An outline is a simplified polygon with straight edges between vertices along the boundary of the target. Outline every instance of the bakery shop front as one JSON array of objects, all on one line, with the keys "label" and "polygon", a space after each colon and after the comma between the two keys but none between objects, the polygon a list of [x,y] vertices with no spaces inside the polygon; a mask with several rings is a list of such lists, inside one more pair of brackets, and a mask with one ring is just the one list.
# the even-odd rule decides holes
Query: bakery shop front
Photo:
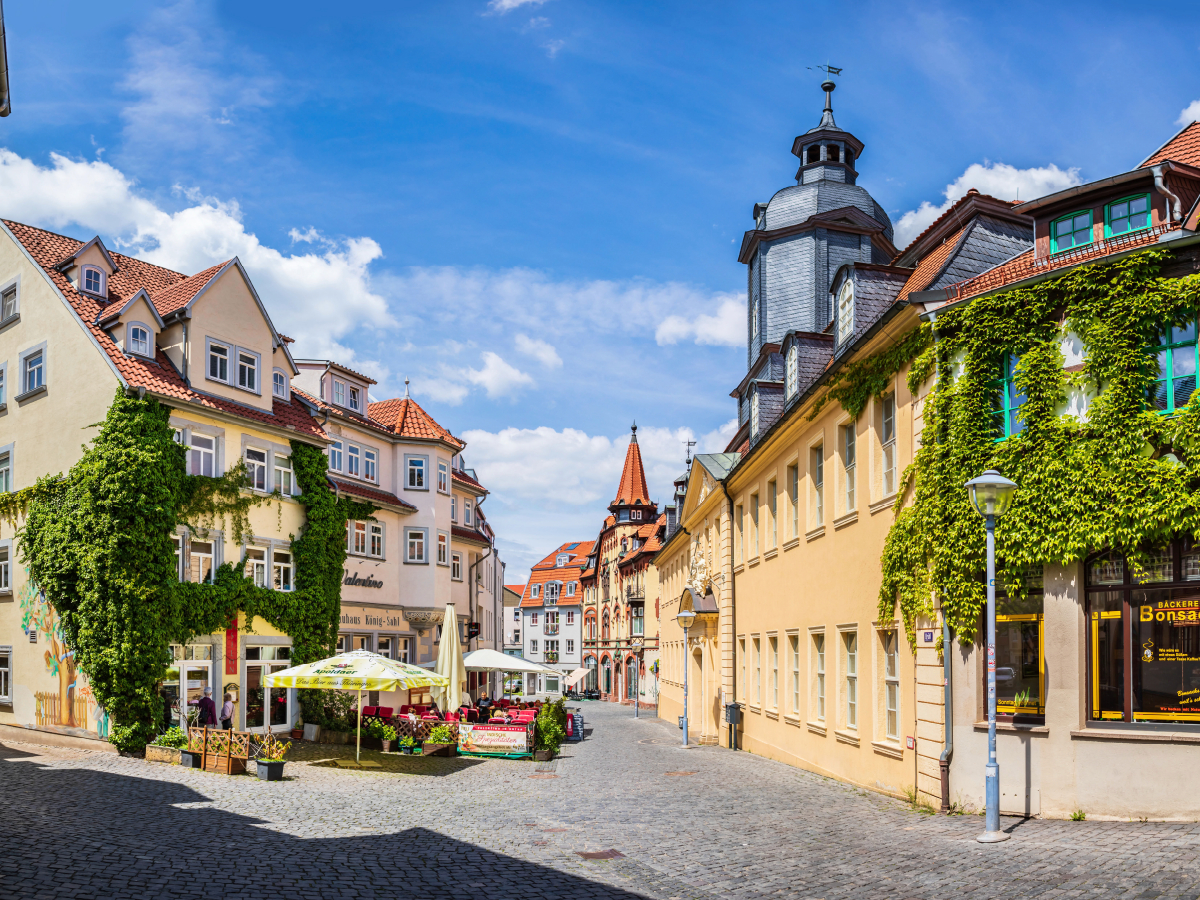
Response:
[{"label": "bakery shop front", "polygon": [[[1083,562],[1065,566],[1049,565],[1027,575],[1022,599],[1009,601],[1001,589],[997,598],[997,741],[1002,813],[1067,817],[1080,811],[1090,819],[1149,819],[1192,821],[1200,818],[1200,770],[1193,761],[1200,752],[1200,542],[1182,539],[1144,551],[1135,559],[1116,552],[1098,552]],[[968,809],[982,807],[987,736],[985,646],[955,641],[950,649],[953,741],[950,769],[950,801]]]}]

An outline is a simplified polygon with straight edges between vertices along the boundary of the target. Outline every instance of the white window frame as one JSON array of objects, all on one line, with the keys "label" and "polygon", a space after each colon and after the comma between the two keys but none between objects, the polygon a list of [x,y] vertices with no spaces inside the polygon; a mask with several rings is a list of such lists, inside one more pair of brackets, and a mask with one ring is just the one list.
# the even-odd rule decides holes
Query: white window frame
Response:
[{"label": "white window frame", "polygon": [[[206,337],[205,354],[205,366],[204,371],[206,380],[228,385],[233,383],[231,370],[236,364],[236,349],[234,345],[208,337]],[[225,378],[213,374],[214,346],[224,350]],[[223,357],[217,355],[218,360]],[[218,373],[220,368],[218,364]]]},{"label": "white window frame", "polygon": [[[126,334],[125,349],[127,354],[150,358],[154,358],[154,331],[141,321],[131,321],[126,326]],[[138,342],[134,336],[135,328],[144,331],[146,337],[144,349],[137,349]]]},{"label": "white window frame", "polygon": [[[269,572],[271,549],[269,545],[252,544],[246,547],[245,554],[246,563],[244,573],[257,587],[268,588],[271,582]],[[261,554],[261,556],[254,556],[250,554]]]},{"label": "white window frame", "polygon": [[[219,477],[221,473],[220,468],[220,438],[215,435],[199,433],[187,428],[184,437],[184,443],[187,453],[187,470],[190,474],[208,477]],[[211,474],[207,475],[202,471],[193,471],[194,454],[199,454],[201,462],[206,454],[211,454],[212,461]],[[212,442],[212,448],[197,447],[194,442],[196,438]]]},{"label": "white window frame", "polygon": [[860,661],[860,654],[857,629],[839,629],[839,651],[842,655],[842,686],[844,695],[842,707],[845,729],[858,731],[858,714],[860,703],[859,691]]},{"label": "white window frame", "polygon": [[761,708],[762,704],[762,648],[760,635],[752,635],[751,640],[754,656],[754,696],[753,705],[757,707]]},{"label": "white window frame", "polygon": [[437,530],[437,564],[440,566],[449,566],[450,562],[449,557],[449,551],[450,537],[447,531]]},{"label": "white window frame", "polygon": [[789,538],[793,539],[798,537],[800,533],[799,498],[800,490],[799,460],[787,466],[786,471],[788,500],[791,507],[790,511],[791,527]]},{"label": "white window frame", "polygon": [[[26,398],[31,397],[46,390],[48,386],[48,364],[47,341],[21,351],[18,356],[18,372],[20,392],[15,399],[19,402]],[[39,376],[39,383],[31,387],[28,367],[28,361],[39,354],[41,360]]]},{"label": "white window frame", "polygon": [[384,523],[376,522],[370,522],[368,528],[368,555],[374,558],[382,559],[386,558],[386,536]]},{"label": "white window frame", "polygon": [[827,714],[828,686],[827,677],[827,659],[828,649],[825,630],[821,629],[810,632],[810,650],[812,661],[813,682],[812,687],[815,703],[812,711],[815,715],[813,721],[821,723],[826,722]]},{"label": "white window frame", "polygon": [[361,412],[361,389],[354,385],[348,385],[348,408],[353,411],[357,412]]},{"label": "white window frame", "polygon": [[824,496],[825,477],[824,479],[825,458],[823,441],[810,447],[810,480],[812,485],[814,509],[814,527],[821,527],[825,524],[824,509],[825,511]]},{"label": "white window frame", "polygon": [[566,584],[566,597],[574,597],[576,592],[576,582],[573,581]]},{"label": "white window frame", "polygon": [[[267,492],[268,488],[267,478],[268,462],[270,455],[268,450],[247,446],[242,453],[247,473],[247,485],[251,490],[259,492]],[[249,457],[251,453],[263,455],[261,460],[253,460]]]},{"label": "white window frame", "polygon": [[[21,288],[20,276],[10,281],[0,285],[0,328],[20,319]],[[5,299],[11,294],[12,301],[10,308],[5,310]]]},{"label": "white window frame", "polygon": [[[461,582],[463,580],[462,559],[462,552],[452,551],[451,556],[451,574],[452,580]],[[514,607],[514,618],[519,621],[519,614]]]},{"label": "white window frame", "polygon": [[570,655],[574,653],[574,639],[565,639],[566,649],[566,654]]},{"label": "white window frame", "polygon": [[892,495],[897,491],[896,478],[896,397],[894,392],[884,397],[881,402],[880,419],[880,433],[882,464],[882,489],[884,498]]},{"label": "white window frame", "polygon": [[[273,368],[272,373],[272,396],[286,401],[290,399],[290,386],[288,377],[286,372],[279,368]],[[281,391],[279,381],[283,382]]]},{"label": "white window frame", "polygon": [[[106,297],[106,273],[96,265],[85,265],[81,267],[79,279],[80,291],[93,296]],[[93,273],[97,276],[98,282],[98,287],[94,289],[87,287],[88,277],[89,273]]]},{"label": "white window frame", "polygon": [[0,493],[13,492],[15,483],[14,472],[15,442],[0,446]]},{"label": "white window frame", "polygon": [[13,663],[14,647],[10,645],[0,645],[0,653],[5,657],[6,663],[0,667],[0,703],[11,704],[13,700],[13,692],[12,688],[13,678]]},{"label": "white window frame", "polygon": [[[421,491],[428,491],[429,458],[427,455],[411,454],[405,454],[404,459],[405,472],[404,479],[404,490]],[[420,479],[414,479],[414,474],[419,471]],[[419,463],[419,466],[414,466],[414,463]],[[419,484],[415,482],[419,480]]]},{"label": "white window frame", "polygon": [[273,487],[286,497],[294,496],[298,493],[293,465],[290,457],[278,453],[274,453]]},{"label": "white window frame", "polygon": [[530,651],[531,655],[538,654],[538,641],[535,639],[530,639]]},{"label": "white window frame", "polygon": [[[272,550],[272,581],[273,589],[283,592],[291,592],[295,590],[295,559],[289,544],[286,549],[282,549],[283,545],[273,545]],[[287,558],[282,561],[278,558],[282,554]]]},{"label": "white window frame", "polygon": [[884,629],[879,632],[881,641],[882,668],[884,677],[884,702],[883,731],[886,740],[898,742],[900,729],[900,701],[899,664],[899,652],[898,633],[896,629]]},{"label": "white window frame", "polygon": [[7,369],[7,361],[0,363],[0,409],[7,408],[8,390],[9,383]]},{"label": "white window frame", "polygon": [[346,409],[346,382],[335,378],[333,379],[332,396],[332,402],[336,405]]},{"label": "white window frame", "polygon": [[13,559],[13,542],[10,538],[5,540],[0,540],[0,594],[12,594],[11,568]]},{"label": "white window frame", "polygon": [[363,478],[374,483],[378,483],[378,452],[370,448],[363,448]]},{"label": "white window frame", "polygon": [[839,288],[837,299],[837,319],[836,332],[837,346],[841,346],[854,335],[855,324],[854,281],[847,277]]},{"label": "white window frame", "polygon": [[541,596],[541,583],[531,585],[530,592],[531,598],[537,598]]},{"label": "white window frame", "polygon": [[361,478],[362,450],[361,446],[347,442],[346,447],[346,468],[345,473],[356,478]]},{"label": "white window frame", "polygon": [[840,433],[844,512],[848,514],[857,509],[856,500],[856,482],[857,438],[855,422],[851,422],[839,426]]},{"label": "white window frame", "polygon": [[[234,385],[237,389],[261,396],[262,390],[262,381],[261,377],[262,369],[261,353],[242,347],[237,347],[235,355],[237,372],[237,378]],[[243,360],[244,356],[252,362],[246,366],[247,371],[252,371],[252,385],[243,382]]]},{"label": "white window frame", "polygon": [[451,521],[457,523],[457,496],[453,495],[451,497]]},{"label": "white window frame", "polygon": [[344,443],[340,440],[336,440],[331,443],[328,449],[329,469],[332,471],[341,472],[344,461]]},{"label": "white window frame", "polygon": [[787,398],[790,399],[794,397],[798,390],[798,346],[793,343],[789,348],[786,358],[786,372],[785,379]]},{"label": "white window frame", "polygon": [[449,466],[445,460],[437,459],[437,489],[439,493],[446,494],[450,493],[450,485]]},{"label": "white window frame", "polygon": [[770,708],[777,711],[779,707],[780,680],[779,675],[779,642],[777,634],[771,634],[767,637],[770,654],[771,670],[771,698],[772,702]]},{"label": "white window frame", "polygon": [[464,497],[463,506],[464,525],[470,526],[474,527],[472,518],[473,512],[473,501]]},{"label": "white window frame", "polygon": [[367,556],[369,543],[367,523],[363,521],[351,521],[347,523],[348,529],[348,553],[357,556]]},{"label": "white window frame", "polygon": [[801,703],[802,681],[800,643],[800,636],[798,632],[790,632],[787,636],[791,668],[791,715],[799,718],[801,714]]},{"label": "white window frame", "polygon": [[[429,529],[425,527],[405,526],[404,531],[405,546],[404,551],[404,563],[412,565],[427,565],[429,561],[428,547]],[[414,554],[414,538],[419,542],[420,554]]]}]

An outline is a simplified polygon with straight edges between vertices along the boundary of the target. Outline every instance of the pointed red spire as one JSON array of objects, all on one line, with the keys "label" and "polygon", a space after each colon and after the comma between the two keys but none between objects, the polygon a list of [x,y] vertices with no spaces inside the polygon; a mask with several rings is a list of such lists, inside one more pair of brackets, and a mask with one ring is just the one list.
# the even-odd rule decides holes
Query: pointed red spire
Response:
[{"label": "pointed red spire", "polygon": [[635,422],[632,427],[631,440],[628,448],[617,496],[610,506],[615,506],[619,504],[632,505],[640,499],[642,505],[650,505],[648,489],[636,433],[637,427]]}]

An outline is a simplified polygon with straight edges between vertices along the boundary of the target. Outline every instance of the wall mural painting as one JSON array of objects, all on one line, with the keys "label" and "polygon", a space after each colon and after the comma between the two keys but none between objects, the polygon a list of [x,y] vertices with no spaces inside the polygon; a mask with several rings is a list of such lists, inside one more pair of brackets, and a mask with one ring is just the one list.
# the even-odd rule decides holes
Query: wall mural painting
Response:
[{"label": "wall mural painting", "polygon": [[35,633],[37,642],[48,646],[43,655],[47,673],[58,680],[58,691],[35,691],[35,723],[37,727],[52,727],[73,728],[95,731],[102,740],[108,736],[109,724],[107,712],[98,705],[84,674],[77,670],[74,653],[65,643],[59,618],[53,607],[27,577],[18,593],[22,617],[22,629],[27,633]]}]

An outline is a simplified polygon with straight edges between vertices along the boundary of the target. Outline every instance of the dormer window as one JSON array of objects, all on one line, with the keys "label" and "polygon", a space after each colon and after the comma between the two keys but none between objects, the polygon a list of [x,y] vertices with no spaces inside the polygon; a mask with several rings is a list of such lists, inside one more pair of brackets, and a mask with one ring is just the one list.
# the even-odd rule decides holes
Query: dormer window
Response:
[{"label": "dormer window", "polygon": [[349,408],[354,411],[360,411],[360,392],[359,388],[351,386],[349,389]]},{"label": "dormer window", "polygon": [[852,337],[854,332],[854,290],[853,281],[848,278],[843,283],[838,293],[837,306],[837,344],[841,345]]},{"label": "dormer window", "polygon": [[1149,197],[1148,193],[1137,196],[1124,198],[1109,205],[1106,210],[1106,228],[1107,236],[1111,237],[1144,229],[1150,226]]},{"label": "dormer window", "polygon": [[345,382],[334,380],[333,385],[333,402],[337,405],[345,407],[346,403],[346,386]]},{"label": "dormer window", "polygon": [[151,352],[150,333],[148,328],[139,324],[130,324],[128,332],[129,336],[127,348],[128,352],[147,357],[152,356]]},{"label": "dormer window", "polygon": [[789,349],[786,356],[786,392],[789,399],[796,395],[798,388],[798,345],[792,344]]},{"label": "dormer window", "polygon": [[94,266],[84,266],[82,269],[82,290],[91,294],[100,295],[104,295],[104,285],[105,277],[103,272],[98,268]]},{"label": "dormer window", "polygon": [[1093,238],[1092,219],[1092,210],[1085,210],[1054,220],[1051,225],[1051,252],[1056,253],[1092,243]]},{"label": "dormer window", "polygon": [[750,400],[750,430],[752,436],[756,436],[759,431],[760,414],[759,409],[759,396],[757,390],[753,390]]},{"label": "dormer window", "polygon": [[559,554],[556,559],[556,567],[561,567],[566,566],[569,560],[569,556],[566,554]]},{"label": "dormer window", "polygon": [[283,399],[287,399],[288,395],[287,381],[286,374],[277,369],[273,371],[272,390],[273,396]]}]

